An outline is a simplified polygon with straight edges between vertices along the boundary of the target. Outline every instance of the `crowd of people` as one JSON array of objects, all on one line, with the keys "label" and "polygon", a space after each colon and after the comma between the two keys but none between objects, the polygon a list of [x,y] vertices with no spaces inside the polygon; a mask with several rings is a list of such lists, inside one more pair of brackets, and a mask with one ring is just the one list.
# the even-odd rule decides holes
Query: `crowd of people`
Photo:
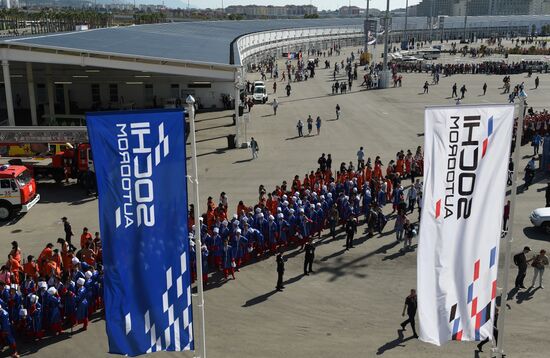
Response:
[{"label": "crowd of people", "polygon": [[6,265],[2,266],[0,273],[0,339],[10,346],[12,357],[18,357],[17,342],[39,340],[48,335],[56,336],[66,329],[72,329],[82,323],[82,331],[87,329],[89,316],[103,307],[103,280],[101,240],[98,232],[93,237],[86,227],[80,236],[80,249],[76,249],[71,240],[74,235],[69,220],[65,216],[62,220],[64,225],[65,237],[57,240],[58,248],[52,243],[48,243],[37,258],[30,254],[24,261],[22,251],[17,241],[13,241]]},{"label": "crowd of people", "polygon": [[[414,154],[409,150],[397,152],[395,160],[390,160],[385,168],[379,156],[366,159],[362,146],[357,153],[357,167],[353,162],[343,163],[334,172],[331,155],[322,154],[317,163],[317,170],[305,174],[303,178],[296,174],[291,182],[284,181],[269,192],[261,185],[258,192],[258,201],[252,205],[247,205],[240,200],[232,217],[228,213],[228,198],[225,192],[221,193],[217,205],[212,197],[208,198],[206,212],[199,219],[198,228],[195,227],[194,207],[190,208],[188,221],[192,250],[196,250],[193,240],[195,230],[201,230],[201,243],[203,282],[207,285],[210,273],[223,272],[224,279],[235,278],[235,272],[248,263],[285,250],[289,247],[300,246],[301,249],[314,238],[320,238],[323,230],[329,230],[332,237],[336,235],[337,227],[342,226],[348,237],[347,248],[353,248],[353,238],[358,221],[364,217],[369,237],[382,232],[389,218],[394,214],[396,239],[404,242],[403,250],[410,248],[412,238],[418,233],[418,227],[406,217],[418,207],[419,214],[422,203],[422,184],[418,178],[422,175],[423,154],[420,146]],[[193,279],[197,279],[194,255],[191,255]],[[382,209],[388,204],[392,206],[391,215],[385,215]],[[404,179],[411,179],[411,184],[407,191],[402,184]]]}]

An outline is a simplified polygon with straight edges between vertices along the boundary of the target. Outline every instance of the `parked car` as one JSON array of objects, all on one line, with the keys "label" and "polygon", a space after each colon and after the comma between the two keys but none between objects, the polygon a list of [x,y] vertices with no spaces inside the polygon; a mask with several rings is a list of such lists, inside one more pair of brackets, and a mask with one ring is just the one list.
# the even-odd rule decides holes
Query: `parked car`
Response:
[{"label": "parked car", "polygon": [[268,99],[267,91],[265,86],[255,86],[253,96],[253,101],[255,102],[262,103],[266,103]]},{"label": "parked car", "polygon": [[544,229],[546,233],[550,234],[550,207],[545,207],[543,208],[539,208],[532,211],[529,218],[531,222],[534,226],[543,228]]}]

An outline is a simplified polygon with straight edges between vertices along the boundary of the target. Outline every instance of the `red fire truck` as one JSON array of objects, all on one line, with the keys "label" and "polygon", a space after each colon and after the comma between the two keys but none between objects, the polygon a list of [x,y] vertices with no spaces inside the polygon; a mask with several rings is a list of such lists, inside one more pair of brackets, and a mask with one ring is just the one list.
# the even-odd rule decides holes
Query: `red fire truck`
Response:
[{"label": "red fire truck", "polygon": [[13,158],[7,162],[12,165],[24,165],[29,169],[36,180],[45,179],[53,179],[57,182],[61,182],[65,178],[76,179],[80,182],[86,181],[90,173],[94,173],[93,165],[93,161],[91,149],[89,143],[84,143],[74,146],[68,146],[63,150],[53,154],[44,156],[28,158]]},{"label": "red fire truck", "polygon": [[2,165],[0,168],[0,220],[8,220],[19,212],[26,213],[40,200],[40,196],[36,191],[36,183],[27,167],[15,165]]}]

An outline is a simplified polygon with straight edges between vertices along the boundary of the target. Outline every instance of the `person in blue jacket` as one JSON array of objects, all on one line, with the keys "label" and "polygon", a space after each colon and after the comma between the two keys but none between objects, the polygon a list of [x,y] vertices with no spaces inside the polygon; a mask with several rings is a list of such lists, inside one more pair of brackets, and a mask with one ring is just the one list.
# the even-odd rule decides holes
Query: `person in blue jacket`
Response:
[{"label": "person in blue jacket", "polygon": [[31,332],[32,336],[36,339],[40,339],[44,336],[44,332],[42,328],[42,319],[43,315],[42,306],[38,300],[38,296],[32,293],[29,300],[30,304],[28,307],[28,313],[31,323]]},{"label": "person in blue jacket", "polygon": [[87,330],[88,322],[88,305],[86,288],[84,287],[85,283],[85,279],[80,277],[77,281],[76,302],[76,315],[77,323],[83,323],[83,330]]},{"label": "person in blue jacket", "polygon": [[241,229],[236,229],[234,234],[231,240],[232,253],[235,264],[236,271],[238,271],[243,263],[244,256],[247,249],[247,245],[248,241],[244,236],[243,238]]},{"label": "person in blue jacket", "polygon": [[233,257],[233,252],[232,248],[228,243],[228,239],[224,240],[224,244],[221,251],[222,261],[222,265],[225,279],[227,279],[227,276],[229,272],[233,278],[234,280],[235,278],[234,273],[234,269],[233,265],[235,265]]},{"label": "person in blue jacket", "polygon": [[13,352],[11,357],[19,357],[17,350],[16,342],[14,338],[11,324],[8,312],[4,308],[3,306],[0,306],[0,337],[5,341],[6,341],[9,346]]},{"label": "person in blue jacket", "polygon": [[288,242],[289,235],[288,235],[290,227],[289,223],[285,220],[284,215],[283,213],[279,213],[278,216],[277,226],[278,228],[278,241],[279,247],[286,249]]},{"label": "person in blue jacket", "polygon": [[60,334],[62,330],[62,319],[60,311],[60,306],[61,302],[56,288],[54,287],[50,287],[47,292],[48,294],[47,299],[48,313],[47,320],[49,325],[49,329],[56,335]]}]

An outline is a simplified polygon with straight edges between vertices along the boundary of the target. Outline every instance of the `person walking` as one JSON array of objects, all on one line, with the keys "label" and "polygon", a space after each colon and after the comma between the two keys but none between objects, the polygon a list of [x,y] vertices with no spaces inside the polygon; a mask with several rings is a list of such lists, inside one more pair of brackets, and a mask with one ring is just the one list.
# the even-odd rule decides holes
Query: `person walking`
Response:
[{"label": "person walking", "polygon": [[429,85],[428,81],[425,81],[423,88],[423,93],[425,94],[429,93]]},{"label": "person walking", "polygon": [[[495,341],[495,345],[498,345],[498,324],[499,310],[500,308],[498,304],[495,307],[495,311],[493,323],[493,334]],[[477,344],[477,347],[479,352],[483,352],[482,348],[485,344],[489,342],[489,338],[488,337],[484,339],[484,340]]]},{"label": "person walking", "polygon": [[487,83],[484,83],[483,88],[483,96],[487,95],[486,94],[487,87]]},{"label": "person walking", "polygon": [[458,97],[457,92],[457,85],[455,82],[452,87],[452,93],[451,97],[454,98],[454,97]]},{"label": "person walking", "polygon": [[298,132],[298,137],[303,137],[303,123],[300,118],[297,123],[297,127],[296,125]]},{"label": "person walking", "polygon": [[283,279],[285,268],[285,261],[283,257],[281,252],[279,252],[276,257],[277,268],[278,280],[277,278],[276,290],[281,292],[284,288],[283,283]]},{"label": "person walking", "polygon": [[[336,235],[336,226],[340,219],[339,214],[339,212],[336,204],[334,205],[333,205],[329,212],[329,217],[330,233],[333,239],[335,239]],[[333,194],[329,193],[327,193],[331,195]]]},{"label": "person walking", "polygon": [[320,132],[322,121],[319,115],[318,117],[317,115],[316,122],[317,135],[320,135]]},{"label": "person walking", "polygon": [[509,199],[504,207],[503,214],[503,226],[502,230],[505,231],[507,231],[507,223],[509,219],[510,212],[510,208],[511,204]]},{"label": "person walking", "polygon": [[277,86],[276,80],[275,82],[274,80],[273,87],[273,94],[276,94]]},{"label": "person walking", "polygon": [[364,164],[364,158],[365,154],[363,146],[361,146],[358,151],[357,154],[357,169],[360,170]]},{"label": "person walking", "polygon": [[288,83],[285,88],[286,90],[287,96],[290,96],[291,92],[291,87],[290,83]]},{"label": "person walking", "polygon": [[406,330],[405,325],[410,324],[412,329],[414,338],[418,338],[416,330],[415,317],[417,309],[417,297],[415,288],[410,290],[410,295],[406,297],[404,306],[402,314],[403,318],[405,316],[405,312],[407,312],[408,319],[400,324],[402,329]]},{"label": "person walking", "polygon": [[538,276],[539,279],[539,287],[543,289],[544,288],[543,283],[543,276],[545,267],[549,265],[549,260],[546,254],[546,250],[542,249],[544,250],[540,250],[540,253],[533,258],[531,264],[534,269],[534,274],[532,282],[531,287],[534,287]]},{"label": "person walking", "polygon": [[72,244],[71,239],[74,235],[72,231],[72,227],[70,223],[67,218],[68,217],[62,217],[62,221],[64,226],[65,238],[65,240],[69,246],[69,248],[75,251],[76,251],[76,247]]},{"label": "person walking", "polygon": [[312,267],[312,266],[314,259],[315,247],[313,243],[311,238],[305,245],[304,267],[304,275],[308,275],[313,272]]},{"label": "person walking", "polygon": [[533,156],[534,156],[540,153],[539,152],[540,145],[542,141],[542,136],[541,138],[540,134],[536,133],[533,137],[532,140],[533,152]]},{"label": "person walking", "polygon": [[252,137],[251,138],[250,145],[252,153],[252,159],[258,158],[258,154],[259,148],[257,141]]},{"label": "person walking", "polygon": [[549,182],[546,188],[545,195],[546,203],[546,207],[550,207],[550,184]]},{"label": "person walking", "polygon": [[461,99],[464,99],[465,95],[465,94],[467,91],[466,87],[467,86],[463,85],[460,90],[461,94]]},{"label": "person walking", "polygon": [[272,103],[272,106],[275,117],[277,115],[277,111],[279,104],[276,98],[275,98]]},{"label": "person walking", "polygon": [[524,283],[524,279],[526,275],[528,264],[532,259],[527,260],[527,254],[532,251],[529,246],[525,246],[522,252],[518,253],[519,254],[514,255],[513,259],[514,263],[518,268],[518,272],[515,281],[515,288],[519,290],[520,289],[525,289]]},{"label": "person walking", "polygon": [[307,123],[308,132],[308,136],[311,136],[311,134],[313,127],[313,120],[311,116],[312,115],[309,115],[306,121]]},{"label": "person walking", "polygon": [[338,103],[335,108],[336,110],[336,119],[338,120],[340,116],[341,110],[340,106],[339,105]]},{"label": "person walking", "polygon": [[345,230],[347,235],[346,238],[346,250],[350,250],[349,249],[354,247],[353,242],[354,234],[357,233],[357,223],[355,218],[354,217],[350,217],[346,223]]},{"label": "person walking", "polygon": [[540,80],[538,76],[535,78],[535,89],[538,89],[540,82]]}]

